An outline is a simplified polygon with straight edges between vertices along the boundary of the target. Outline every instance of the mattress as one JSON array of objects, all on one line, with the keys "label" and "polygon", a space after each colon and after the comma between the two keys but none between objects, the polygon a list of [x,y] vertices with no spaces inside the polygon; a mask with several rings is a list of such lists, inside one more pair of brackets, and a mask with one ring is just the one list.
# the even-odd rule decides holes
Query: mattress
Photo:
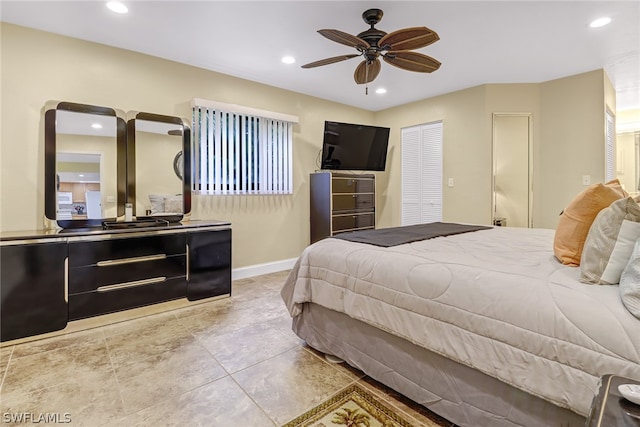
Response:
[{"label": "mattress", "polygon": [[492,229],[427,240],[386,248],[329,238],[309,246],[298,259],[282,290],[282,296],[292,316],[300,315],[304,302],[311,302],[357,319],[440,355],[472,368],[556,405],[586,416],[602,375],[613,374],[640,379],[640,321],[630,314],[621,302],[617,286],[593,286],[579,282],[579,269],[562,265],[552,256],[553,230],[498,227]]}]

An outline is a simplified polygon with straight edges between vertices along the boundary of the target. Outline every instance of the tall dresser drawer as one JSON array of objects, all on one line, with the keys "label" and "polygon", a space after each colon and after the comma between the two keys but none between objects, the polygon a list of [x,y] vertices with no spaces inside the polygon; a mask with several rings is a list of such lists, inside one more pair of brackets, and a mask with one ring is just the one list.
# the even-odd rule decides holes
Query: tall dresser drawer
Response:
[{"label": "tall dresser drawer", "polygon": [[115,265],[113,261],[120,261],[120,268],[127,269],[133,264],[124,263],[121,261],[140,259],[144,257],[182,255],[186,253],[186,238],[184,234],[161,235],[126,238],[118,238],[114,237],[102,240],[86,240],[70,241],[69,246],[69,266],[73,267],[103,264]]},{"label": "tall dresser drawer", "polygon": [[375,193],[375,183],[374,179],[370,178],[333,177],[331,184],[333,194],[342,193]]},{"label": "tall dresser drawer", "polygon": [[334,194],[332,198],[333,202],[333,212],[337,213],[349,211],[368,210],[372,210],[375,206],[375,199],[373,193],[367,193],[363,194]]},{"label": "tall dresser drawer", "polygon": [[181,277],[186,277],[186,253],[176,255],[154,254],[145,256],[98,261],[98,264],[69,267],[69,293],[73,294],[106,289],[115,288],[124,284],[144,280],[148,281]]},{"label": "tall dresser drawer", "polygon": [[364,213],[360,214],[334,215],[332,218],[333,234],[342,231],[350,231],[356,229],[371,228],[375,227],[375,213]]}]

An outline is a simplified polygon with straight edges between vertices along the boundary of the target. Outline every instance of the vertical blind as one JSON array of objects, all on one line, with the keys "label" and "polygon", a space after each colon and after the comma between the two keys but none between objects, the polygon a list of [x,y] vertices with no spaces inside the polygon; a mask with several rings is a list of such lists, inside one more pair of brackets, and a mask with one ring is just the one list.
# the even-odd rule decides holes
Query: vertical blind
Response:
[{"label": "vertical blind", "polygon": [[614,122],[615,118],[608,108],[606,112],[605,146],[605,183],[614,179],[616,170],[615,163],[616,158],[615,153],[615,127]]},{"label": "vertical blind", "polygon": [[[245,112],[227,111],[217,105],[213,108],[207,106],[193,105],[193,144],[192,151],[193,191],[203,194],[291,194],[293,189],[292,176],[292,157],[293,121],[276,118],[262,117]],[[256,110],[247,109],[250,113]]]}]

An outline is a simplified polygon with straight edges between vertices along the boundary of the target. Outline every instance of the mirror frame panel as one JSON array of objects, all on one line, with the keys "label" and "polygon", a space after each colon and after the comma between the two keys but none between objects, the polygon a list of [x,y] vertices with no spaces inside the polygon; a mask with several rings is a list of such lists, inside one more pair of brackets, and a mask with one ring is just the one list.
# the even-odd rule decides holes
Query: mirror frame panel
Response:
[{"label": "mirror frame panel", "polygon": [[61,110],[73,112],[97,115],[112,116],[116,118],[116,147],[117,155],[116,164],[117,174],[116,178],[117,196],[117,216],[121,218],[124,214],[127,185],[126,132],[126,124],[123,114],[113,108],[67,102],[49,101],[45,107],[44,133],[45,153],[45,166],[44,170],[45,192],[45,221],[49,229],[58,227],[65,228],[84,228],[102,226],[103,221],[114,221],[118,218],[57,220],[57,207],[58,203],[56,183],[56,129],[57,111]]},{"label": "mirror frame panel", "polygon": [[[178,222],[190,216],[191,208],[191,130],[187,121],[175,116],[169,116],[152,113],[140,112],[129,112],[130,117],[127,122],[126,137],[127,141],[126,148],[126,158],[127,162],[126,175],[126,202],[133,204],[133,216],[139,219],[151,218],[158,219],[162,219],[172,222]],[[183,204],[183,215],[172,215],[147,217],[143,215],[136,215],[135,209],[136,205],[136,153],[136,120],[141,120],[178,125],[182,126],[183,130],[182,150],[183,168],[182,184]]]}]

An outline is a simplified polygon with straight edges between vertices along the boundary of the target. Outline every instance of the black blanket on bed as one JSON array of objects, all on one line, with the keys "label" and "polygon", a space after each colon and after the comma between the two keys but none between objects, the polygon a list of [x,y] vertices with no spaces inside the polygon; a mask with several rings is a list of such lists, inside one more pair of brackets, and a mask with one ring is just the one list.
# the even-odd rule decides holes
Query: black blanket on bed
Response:
[{"label": "black blanket on bed", "polygon": [[422,224],[408,226],[384,228],[341,233],[332,237],[360,243],[369,244],[384,247],[389,247],[442,236],[446,236],[481,230],[490,229],[494,227],[453,223],[435,222],[434,223]]}]

